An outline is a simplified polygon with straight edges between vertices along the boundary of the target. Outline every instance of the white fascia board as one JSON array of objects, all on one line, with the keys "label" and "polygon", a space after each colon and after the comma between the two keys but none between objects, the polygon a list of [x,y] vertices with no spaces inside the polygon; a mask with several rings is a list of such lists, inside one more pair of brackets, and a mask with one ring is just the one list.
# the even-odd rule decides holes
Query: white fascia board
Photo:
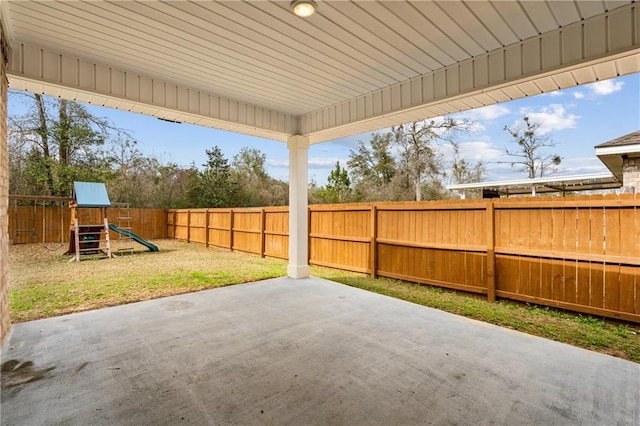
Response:
[{"label": "white fascia board", "polygon": [[596,156],[615,155],[636,154],[640,154],[640,144],[630,144],[632,145],[627,145],[604,147],[600,148],[596,147]]}]

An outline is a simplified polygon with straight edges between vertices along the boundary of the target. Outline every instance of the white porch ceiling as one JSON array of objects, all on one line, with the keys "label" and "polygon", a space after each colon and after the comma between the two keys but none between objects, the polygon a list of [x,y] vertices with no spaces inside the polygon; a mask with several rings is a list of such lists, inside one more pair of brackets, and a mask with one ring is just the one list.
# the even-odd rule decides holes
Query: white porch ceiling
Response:
[{"label": "white porch ceiling", "polygon": [[318,1],[319,11],[307,20],[292,15],[289,1],[25,1],[3,0],[0,10],[12,51],[9,60],[10,86],[153,115],[282,140],[293,134],[303,134],[318,142],[403,122],[445,114],[640,71],[640,10],[633,1],[556,0],[522,1]]}]

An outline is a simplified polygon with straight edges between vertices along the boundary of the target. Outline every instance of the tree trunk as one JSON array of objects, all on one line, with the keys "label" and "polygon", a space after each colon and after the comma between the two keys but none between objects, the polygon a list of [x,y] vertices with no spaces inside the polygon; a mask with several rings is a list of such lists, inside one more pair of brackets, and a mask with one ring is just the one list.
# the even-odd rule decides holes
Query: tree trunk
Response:
[{"label": "tree trunk", "polygon": [[46,179],[49,192],[49,195],[55,195],[55,187],[52,169],[51,168],[51,161],[53,161],[50,152],[48,134],[48,129],[44,105],[42,95],[38,94],[34,94],[38,112],[39,122],[38,132],[41,139],[41,144],[45,161],[45,165]]},{"label": "tree trunk", "polygon": [[69,132],[70,124],[68,114],[68,102],[64,99],[60,99],[59,110],[59,132],[58,136],[60,153],[60,164],[67,167],[70,165],[70,149]]},{"label": "tree trunk", "polygon": [[421,187],[421,177],[419,174],[416,178],[415,184],[416,196],[416,201],[420,201],[422,200]]}]

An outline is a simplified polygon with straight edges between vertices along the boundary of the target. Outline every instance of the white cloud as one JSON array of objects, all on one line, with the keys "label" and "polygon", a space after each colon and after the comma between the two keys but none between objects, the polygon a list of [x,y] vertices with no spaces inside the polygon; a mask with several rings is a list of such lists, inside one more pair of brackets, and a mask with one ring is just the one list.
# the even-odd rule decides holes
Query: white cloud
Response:
[{"label": "white cloud", "polygon": [[493,162],[498,160],[505,155],[504,151],[501,149],[488,142],[480,141],[476,141],[474,142],[466,142],[460,144],[460,152],[463,157],[473,161]]},{"label": "white cloud", "polygon": [[564,94],[561,90],[557,90],[552,92],[547,93],[547,95],[554,97],[556,97],[563,96]]},{"label": "white cloud", "polygon": [[606,167],[595,155],[587,157],[580,157],[564,158],[560,166],[560,169],[563,175],[574,175],[598,173],[607,172],[608,170]]},{"label": "white cloud", "polygon": [[620,91],[624,87],[624,82],[620,81],[608,80],[604,80],[589,84],[585,86],[590,90],[593,95],[598,95],[602,96],[611,94]]},{"label": "white cloud", "polygon": [[491,105],[469,111],[463,114],[465,117],[471,120],[480,120],[485,121],[494,120],[510,113],[509,108],[499,104],[497,105]]},{"label": "white cloud", "polygon": [[[531,123],[541,123],[537,134],[542,135],[555,131],[576,127],[577,121],[580,117],[574,114],[567,113],[564,106],[557,104],[552,104],[542,108],[538,112],[534,112],[527,109],[522,109],[521,113],[529,118]],[[517,121],[516,126],[522,125],[522,121]]]},{"label": "white cloud", "polygon": [[[488,141],[471,141],[459,143],[459,151],[461,157],[473,162],[482,161],[486,163],[501,161],[501,158],[505,156],[504,152],[501,148],[497,147]],[[440,152],[447,158],[451,158],[453,154],[452,148],[450,144],[444,144],[439,147]]]},{"label": "white cloud", "polygon": [[267,158],[266,161],[266,165],[275,168],[288,168],[289,164],[289,163],[287,159],[279,159]]},{"label": "white cloud", "polygon": [[330,157],[318,157],[314,158],[309,158],[309,169],[334,169],[336,162],[340,163],[341,167],[346,167],[347,159],[342,158]]},{"label": "white cloud", "polygon": [[583,99],[585,96],[586,95],[582,92],[577,92],[579,91],[575,92],[574,91],[573,95],[575,99]]}]

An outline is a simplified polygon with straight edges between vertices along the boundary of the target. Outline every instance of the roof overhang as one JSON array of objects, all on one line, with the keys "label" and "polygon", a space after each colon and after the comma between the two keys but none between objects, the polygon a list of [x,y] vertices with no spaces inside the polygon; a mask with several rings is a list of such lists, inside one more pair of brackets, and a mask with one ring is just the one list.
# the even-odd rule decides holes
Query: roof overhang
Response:
[{"label": "roof overhang", "polygon": [[640,157],[640,143],[636,144],[631,144],[619,146],[599,147],[595,147],[596,155],[616,177],[618,179],[622,182],[623,180],[623,159],[625,156]]},{"label": "roof overhang", "polygon": [[399,123],[444,115],[628,74],[640,72],[640,7],[633,1],[606,2],[550,0],[542,2],[522,1],[497,2],[483,1],[322,1],[315,15],[303,20],[292,15],[289,1],[159,2],[87,2],[6,0],[1,2],[0,14],[10,45],[8,76],[11,87],[186,122],[283,141],[299,133],[315,143],[395,125]]}]

